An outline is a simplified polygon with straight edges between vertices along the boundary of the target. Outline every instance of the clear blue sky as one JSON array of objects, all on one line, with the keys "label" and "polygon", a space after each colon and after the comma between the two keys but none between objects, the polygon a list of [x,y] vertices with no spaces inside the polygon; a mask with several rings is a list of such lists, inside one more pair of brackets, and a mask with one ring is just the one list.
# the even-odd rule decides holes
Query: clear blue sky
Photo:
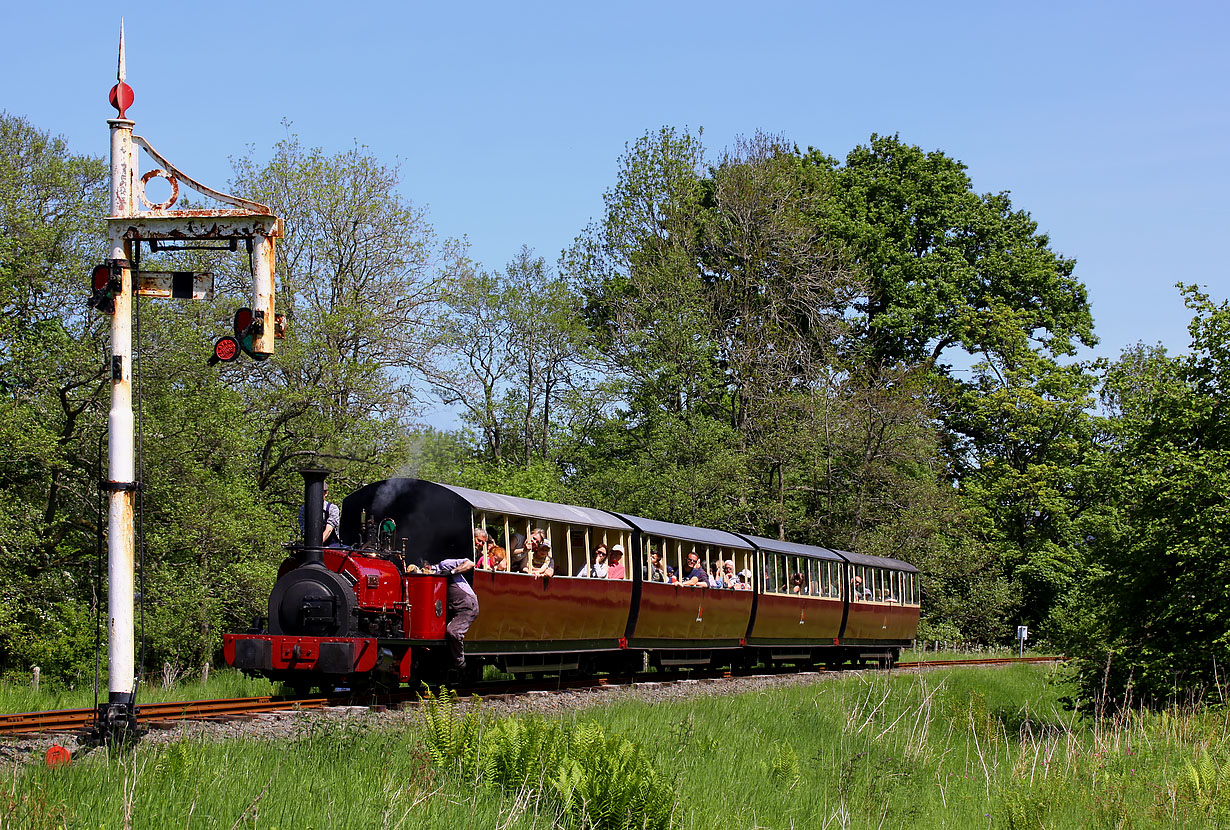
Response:
[{"label": "clear blue sky", "polygon": [[759,129],[840,157],[877,131],[964,160],[979,191],[1011,190],[1015,205],[1031,212],[1058,251],[1078,260],[1077,276],[1089,286],[1103,356],[1141,340],[1186,350],[1188,313],[1173,286],[1179,280],[1203,284],[1218,300],[1227,296],[1226,250],[1230,161],[1227,156],[1230,4],[1204,3],[674,3],[119,3],[20,3],[7,10],[0,107],[66,139],[75,152],[105,155],[119,20],[125,16],[129,82],[136,91],[135,129],[185,172],[216,188],[226,185],[230,157],[253,145],[261,155],[283,135],[286,118],[305,143],[337,152],[359,140],[385,161],[401,160],[404,194],[426,208],[440,235],[469,237],[474,256],[490,268],[500,267],[525,243],[551,261],[600,210],[624,144],[661,125],[701,128],[711,152]]}]

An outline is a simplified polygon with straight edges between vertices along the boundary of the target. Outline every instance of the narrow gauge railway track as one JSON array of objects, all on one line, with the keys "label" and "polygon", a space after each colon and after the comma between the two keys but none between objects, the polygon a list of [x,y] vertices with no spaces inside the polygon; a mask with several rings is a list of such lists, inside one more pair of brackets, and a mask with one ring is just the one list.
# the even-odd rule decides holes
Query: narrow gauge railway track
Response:
[{"label": "narrow gauge railway track", "polygon": [[[139,705],[138,721],[142,723],[194,719],[225,718],[298,708],[319,708],[338,703],[337,698],[317,697],[294,698],[264,696],[244,698],[154,703],[143,703]],[[68,732],[77,731],[93,725],[95,714],[92,708],[83,708],[0,715],[0,734],[15,734],[45,732]]]},{"label": "narrow gauge railway track", "polygon": [[[180,720],[225,720],[271,712],[353,705],[388,707],[417,700],[419,692],[406,691],[387,695],[336,694],[331,696],[280,697],[273,696],[138,704],[138,722],[147,725]],[[477,695],[483,697],[510,696],[532,692],[570,691],[597,687],[719,679],[744,676],[793,674],[800,673],[796,667],[768,670],[762,668],[755,673],[743,675],[724,670],[677,672],[607,677],[595,679],[545,678],[534,681],[499,681],[456,688],[460,697]],[[93,725],[95,713],[93,709],[84,708],[0,715],[0,735],[81,731]],[[893,668],[910,669],[1059,662],[1063,657],[1031,657],[899,662]]]}]

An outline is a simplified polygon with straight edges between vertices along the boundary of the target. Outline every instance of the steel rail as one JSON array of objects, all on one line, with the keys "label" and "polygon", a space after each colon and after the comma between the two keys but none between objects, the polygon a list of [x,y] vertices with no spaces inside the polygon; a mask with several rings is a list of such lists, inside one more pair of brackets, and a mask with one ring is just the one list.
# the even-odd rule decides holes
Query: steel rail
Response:
[{"label": "steel rail", "polygon": [[[138,724],[157,721],[224,717],[275,711],[324,707],[338,702],[337,698],[316,697],[306,698],[260,697],[138,704]],[[96,711],[91,708],[5,714],[0,715],[0,734],[14,734],[79,730],[94,725]]]}]

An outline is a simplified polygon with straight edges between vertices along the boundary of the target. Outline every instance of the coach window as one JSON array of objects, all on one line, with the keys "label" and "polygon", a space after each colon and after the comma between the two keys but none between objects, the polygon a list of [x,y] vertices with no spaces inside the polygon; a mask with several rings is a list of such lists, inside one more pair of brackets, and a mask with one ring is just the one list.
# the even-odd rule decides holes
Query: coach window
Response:
[{"label": "coach window", "polygon": [[589,530],[585,528],[579,528],[568,526],[568,564],[566,570],[557,569],[557,574],[561,573],[566,576],[572,576],[579,572],[581,568],[589,566]]},{"label": "coach window", "polygon": [[481,528],[487,533],[489,540],[506,550],[505,567],[507,567],[507,546],[506,541],[509,535],[509,517],[502,514],[496,514],[478,513],[475,522],[475,527]]},{"label": "coach window", "polygon": [[741,550],[733,553],[733,557],[735,564],[736,577],[740,586],[750,589],[753,584],[753,571],[752,566],[753,558],[751,552]]}]

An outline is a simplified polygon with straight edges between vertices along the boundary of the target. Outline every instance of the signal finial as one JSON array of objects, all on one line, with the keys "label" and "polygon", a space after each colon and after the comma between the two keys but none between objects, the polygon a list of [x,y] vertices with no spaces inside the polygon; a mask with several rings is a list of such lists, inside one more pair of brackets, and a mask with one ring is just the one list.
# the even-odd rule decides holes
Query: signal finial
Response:
[{"label": "signal finial", "polygon": [[126,74],[123,18],[121,18],[117,76],[117,83],[111,90],[109,94],[109,102],[117,110],[119,119],[126,119],[126,109],[133,104],[134,96],[132,88],[125,83]]}]

